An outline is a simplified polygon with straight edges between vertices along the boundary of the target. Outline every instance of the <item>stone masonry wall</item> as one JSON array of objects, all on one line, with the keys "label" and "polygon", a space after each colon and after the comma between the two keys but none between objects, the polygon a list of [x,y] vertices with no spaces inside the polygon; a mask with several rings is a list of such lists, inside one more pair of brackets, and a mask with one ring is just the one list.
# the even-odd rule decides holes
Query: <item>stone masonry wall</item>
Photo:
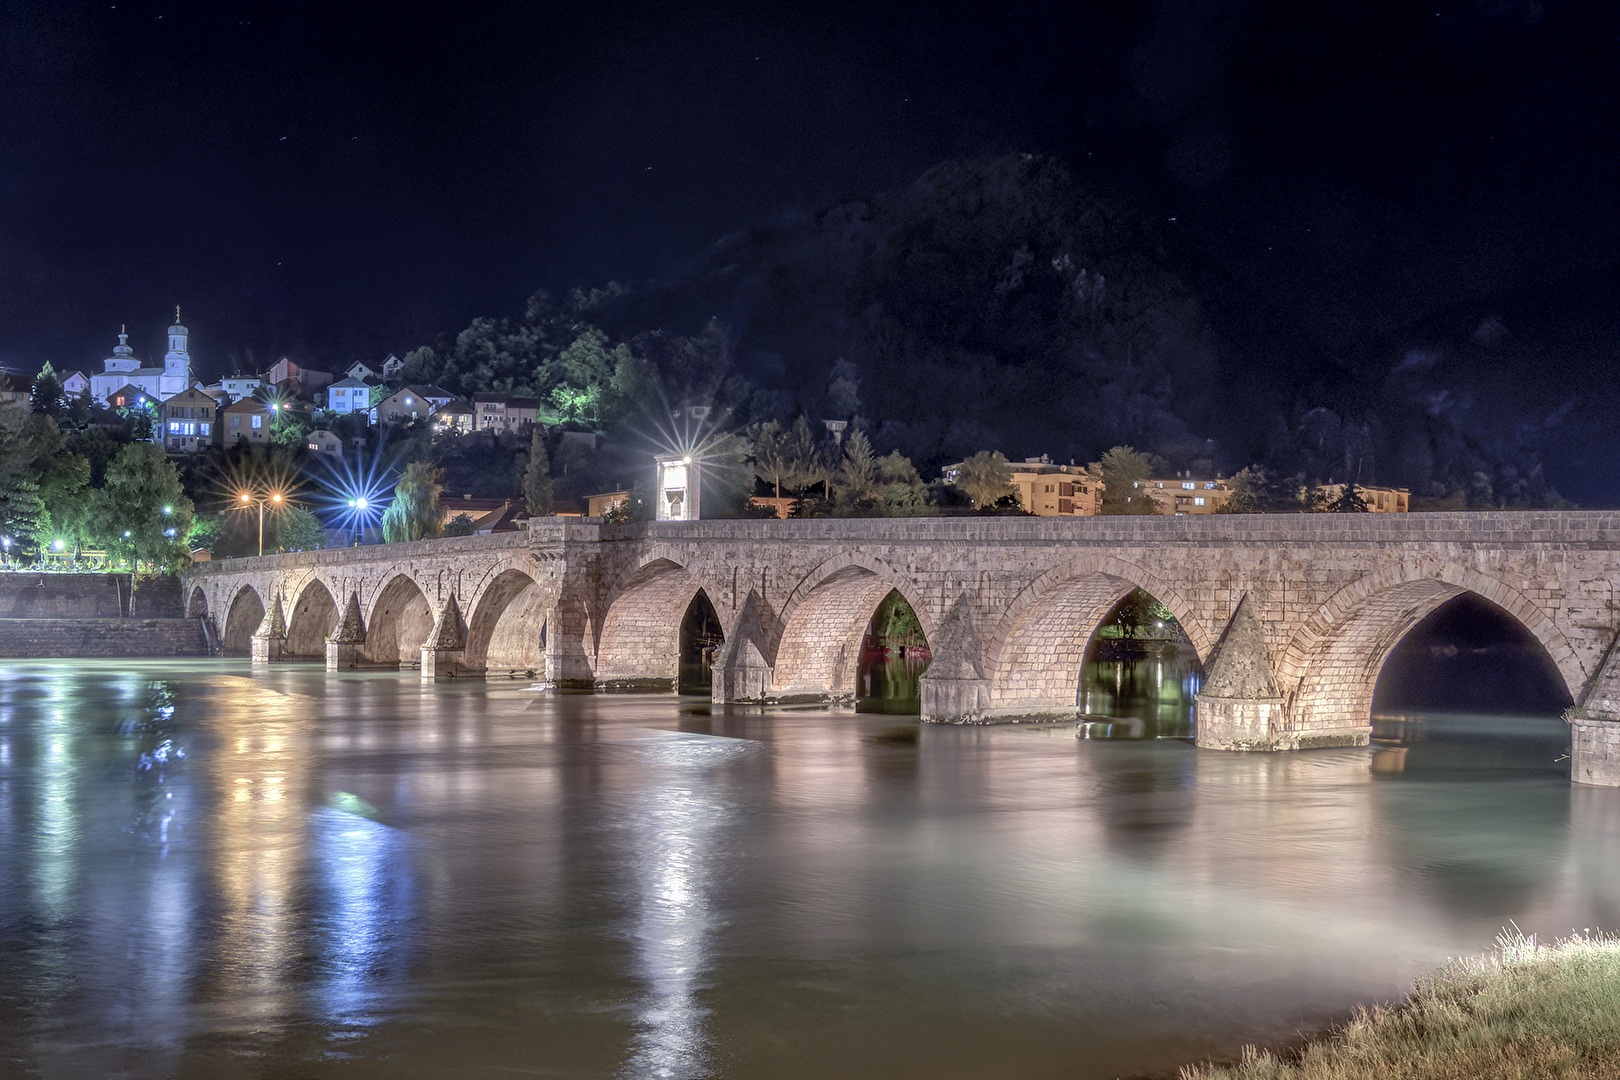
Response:
[{"label": "stone masonry wall", "polygon": [[0,656],[8,658],[121,658],[199,656],[205,652],[200,621],[193,619],[112,619],[96,618],[74,619],[9,619],[0,619]]}]

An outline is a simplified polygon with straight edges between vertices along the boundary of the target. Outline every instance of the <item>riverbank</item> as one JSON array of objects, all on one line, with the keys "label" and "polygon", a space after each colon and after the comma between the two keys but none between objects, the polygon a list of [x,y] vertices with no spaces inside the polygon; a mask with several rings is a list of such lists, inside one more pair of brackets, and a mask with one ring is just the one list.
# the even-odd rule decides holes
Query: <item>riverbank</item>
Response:
[{"label": "riverbank", "polygon": [[1278,1055],[1249,1048],[1238,1065],[1186,1067],[1181,1080],[1479,1080],[1483,1078],[1620,1078],[1620,938],[1582,934],[1549,946],[1516,933],[1502,935],[1494,951],[1483,957],[1455,961],[1419,982],[1404,1003],[1360,1010],[1348,1025],[1294,1053]]}]

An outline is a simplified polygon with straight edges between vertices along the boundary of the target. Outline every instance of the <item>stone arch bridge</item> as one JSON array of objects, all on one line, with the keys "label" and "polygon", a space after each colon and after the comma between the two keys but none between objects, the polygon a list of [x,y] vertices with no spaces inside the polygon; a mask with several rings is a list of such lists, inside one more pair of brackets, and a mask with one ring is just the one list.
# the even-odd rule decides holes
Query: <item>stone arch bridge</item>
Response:
[{"label": "stone arch bridge", "polygon": [[1576,780],[1620,784],[1620,655],[1612,655],[1620,622],[1620,513],[1564,512],[1045,519],[1021,517],[666,522],[608,526],[591,519],[546,519],[521,532],[195,564],[183,577],[189,614],[203,618],[225,652],[250,652],[257,660],[323,656],[332,667],[417,665],[425,677],[530,670],[565,687],[673,688],[682,618],[699,591],[708,596],[725,634],[712,674],[716,702],[847,698],[854,693],[859,645],[874,608],[894,589],[914,607],[934,655],[923,681],[923,719],[944,723],[1075,714],[1080,666],[1092,633],[1124,594],[1141,587],[1175,613],[1206,669],[1198,710],[1198,743],[1240,750],[1365,744],[1374,687],[1383,663],[1407,631],[1443,602],[1469,591],[1502,608],[1542,644],[1574,701]]}]

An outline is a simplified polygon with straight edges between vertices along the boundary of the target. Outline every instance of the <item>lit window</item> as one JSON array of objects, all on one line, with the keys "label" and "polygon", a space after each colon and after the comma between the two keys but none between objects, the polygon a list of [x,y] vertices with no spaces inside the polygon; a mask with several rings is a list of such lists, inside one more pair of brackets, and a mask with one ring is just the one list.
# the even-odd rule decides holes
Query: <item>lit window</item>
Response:
[{"label": "lit window", "polygon": [[170,421],[169,428],[172,433],[178,433],[181,427],[180,423],[177,421]]},{"label": "lit window", "polygon": [[210,433],[211,425],[205,422],[200,425],[200,434],[207,437]]},{"label": "lit window", "polygon": [[251,416],[251,427],[255,429],[261,428],[262,420],[262,416],[258,415]]},{"label": "lit window", "polygon": [[1185,490],[1194,490],[1196,486],[1194,482],[1183,482],[1181,486]]},{"label": "lit window", "polygon": [[1197,506],[1204,506],[1206,502],[1205,498],[1201,497],[1194,498],[1194,504]]}]

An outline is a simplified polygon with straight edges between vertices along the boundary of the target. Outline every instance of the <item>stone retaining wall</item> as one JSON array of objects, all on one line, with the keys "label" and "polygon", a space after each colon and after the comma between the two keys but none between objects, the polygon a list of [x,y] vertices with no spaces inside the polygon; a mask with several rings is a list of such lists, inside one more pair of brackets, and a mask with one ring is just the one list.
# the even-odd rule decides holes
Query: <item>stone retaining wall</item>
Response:
[{"label": "stone retaining wall", "polygon": [[87,618],[83,619],[33,618],[28,619],[0,618],[0,658],[115,658],[200,656],[205,653],[201,621],[196,619]]}]

